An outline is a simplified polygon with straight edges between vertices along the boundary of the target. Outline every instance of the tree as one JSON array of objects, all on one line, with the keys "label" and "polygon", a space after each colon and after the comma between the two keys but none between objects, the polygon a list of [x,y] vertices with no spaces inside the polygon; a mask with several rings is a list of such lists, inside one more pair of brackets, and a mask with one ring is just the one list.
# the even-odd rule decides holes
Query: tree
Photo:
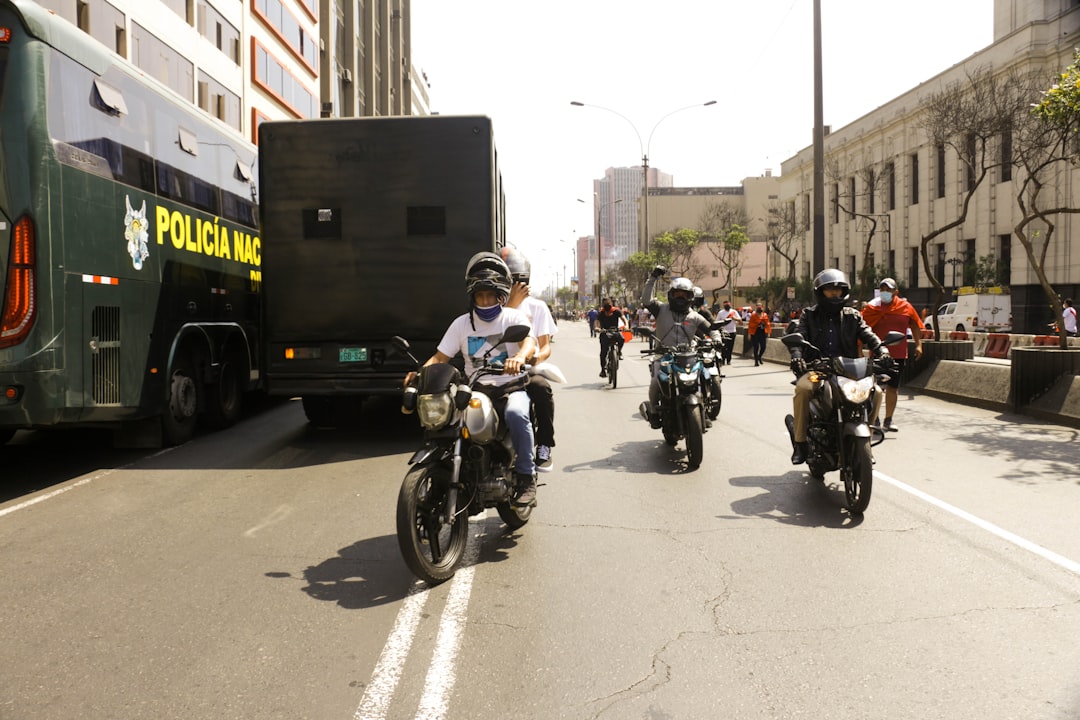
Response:
[{"label": "tree", "polygon": [[786,282],[793,284],[796,278],[796,270],[799,248],[796,243],[804,236],[807,229],[797,220],[793,204],[774,201],[766,205],[767,240],[772,250],[785,259],[787,266]]},{"label": "tree", "polygon": [[[887,270],[885,274],[879,275],[871,260],[874,239],[880,222],[886,215],[876,212],[876,200],[886,185],[894,180],[891,175],[894,171],[891,164],[885,170],[878,172],[872,159],[855,172],[848,171],[836,161],[832,162],[827,169],[827,174],[836,186],[846,185],[846,192],[837,194],[833,201],[838,211],[851,218],[865,221],[866,235],[863,245],[863,255],[858,279],[852,278],[856,297],[865,298],[871,295],[878,279],[894,273],[893,269]],[[864,210],[859,210],[860,204]]]},{"label": "tree", "polygon": [[[1017,83],[1034,103],[1028,113],[1020,113],[1015,120],[1014,154],[1022,176],[1016,199],[1022,215],[1013,231],[1023,246],[1029,263],[1033,269],[1053,309],[1055,321],[1062,317],[1063,307],[1062,299],[1050,283],[1046,266],[1047,255],[1056,227],[1053,219],[1059,215],[1080,212],[1068,202],[1056,203],[1056,198],[1046,198],[1042,192],[1048,184],[1069,188],[1065,174],[1071,172],[1077,159],[1076,139],[1080,131],[1080,51],[1076,50],[1071,64],[1058,76],[1058,82],[1046,90],[1032,89],[1031,74],[1018,77]],[[1067,348],[1067,341],[1063,323],[1057,322],[1060,348]]]},{"label": "tree", "polygon": [[720,266],[725,280],[719,289],[728,289],[729,300],[734,298],[734,284],[739,276],[739,270],[744,260],[742,250],[751,241],[746,232],[748,221],[745,211],[726,202],[708,202],[699,219],[701,233],[705,240],[705,246]]},{"label": "tree", "polygon": [[671,275],[690,278],[692,281],[703,273],[704,269],[700,264],[694,263],[692,258],[694,250],[700,242],[701,235],[699,231],[687,228],[680,228],[673,232],[667,231],[655,237],[651,246],[651,251],[656,260],[656,264],[668,268]]},{"label": "tree", "polygon": [[921,237],[920,253],[924,269],[938,295],[932,307],[939,308],[944,304],[944,278],[937,275],[938,269],[943,273],[943,266],[931,267],[928,249],[933,240],[965,223],[974,194],[992,169],[1000,166],[1005,153],[993,151],[1011,125],[1017,103],[1022,102],[1015,86],[984,68],[977,68],[968,74],[965,80],[952,83],[930,97],[923,110],[920,125],[942,159],[950,149],[959,160],[964,172],[964,189],[959,206],[950,220],[946,211],[944,221]]}]

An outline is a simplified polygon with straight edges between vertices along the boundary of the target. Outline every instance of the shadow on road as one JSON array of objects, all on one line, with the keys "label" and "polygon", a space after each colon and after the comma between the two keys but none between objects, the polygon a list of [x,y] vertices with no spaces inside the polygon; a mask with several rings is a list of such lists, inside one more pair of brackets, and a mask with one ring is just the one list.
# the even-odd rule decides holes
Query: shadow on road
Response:
[{"label": "shadow on road", "polygon": [[825,482],[814,480],[806,472],[793,470],[778,478],[774,476],[748,476],[731,478],[730,483],[736,487],[760,487],[765,491],[753,497],[734,501],[731,507],[736,516],[717,516],[721,519],[732,519],[736,517],[757,517],[791,525],[845,529],[856,527],[862,522],[862,516],[850,514],[846,509],[843,487],[833,482],[827,477]]}]

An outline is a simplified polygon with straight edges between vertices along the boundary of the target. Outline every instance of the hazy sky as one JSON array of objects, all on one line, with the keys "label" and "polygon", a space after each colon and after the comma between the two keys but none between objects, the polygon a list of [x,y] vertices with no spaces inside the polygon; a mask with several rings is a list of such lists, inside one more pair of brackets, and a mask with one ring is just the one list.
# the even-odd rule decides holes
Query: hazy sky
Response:
[{"label": "hazy sky", "polygon": [[[572,242],[593,232],[592,181],[610,167],[639,166],[645,149],[651,166],[673,175],[675,186],[728,186],[771,170],[779,176],[781,163],[812,143],[813,110],[812,0],[426,0],[412,0],[413,64],[427,74],[432,111],[442,114],[482,114],[491,116],[506,190],[508,239],[527,253],[533,264],[534,287],[543,288],[572,261]],[[824,123],[838,129],[991,44],[993,37],[993,0],[907,0],[901,3],[875,0],[822,0]],[[570,100],[608,108],[617,114],[592,107],[571,107]],[[665,118],[672,111],[714,100],[716,105],[683,110]]]}]

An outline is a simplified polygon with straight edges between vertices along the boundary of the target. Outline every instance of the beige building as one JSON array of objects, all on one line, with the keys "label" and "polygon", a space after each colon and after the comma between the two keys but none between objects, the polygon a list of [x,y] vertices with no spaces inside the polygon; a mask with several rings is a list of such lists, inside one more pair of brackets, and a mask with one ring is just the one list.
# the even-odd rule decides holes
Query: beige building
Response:
[{"label": "beige building", "polygon": [[[888,268],[899,282],[903,293],[918,307],[928,307],[934,296],[919,254],[920,238],[958,216],[967,181],[965,167],[955,152],[933,144],[920,126],[920,112],[928,98],[979,69],[999,73],[1012,68],[1044,68],[1048,80],[1070,63],[1080,28],[1080,4],[1067,0],[995,0],[993,44],[861,118],[825,136],[825,265],[837,267],[852,275],[862,269],[870,224],[869,218],[852,218],[837,207],[855,202],[858,212],[880,221],[871,244],[872,266]],[[934,275],[951,289],[963,284],[975,260],[990,256],[1001,260],[1013,293],[1014,328],[1024,331],[1042,330],[1051,318],[1045,296],[1030,267],[1020,242],[1011,235],[1020,215],[1015,201],[1020,175],[996,167],[978,188],[963,225],[934,239],[929,249]],[[799,251],[801,277],[812,276],[813,148],[809,146],[782,164],[780,194],[785,205],[805,230]],[[1061,214],[1056,220],[1056,239],[1049,251],[1047,265],[1051,282],[1063,296],[1080,296],[1080,246],[1072,239],[1080,230],[1079,217]],[[1057,203],[1080,207],[1080,187],[1075,166],[1059,173],[1057,183],[1048,189]],[[868,170],[888,182],[868,183]]]},{"label": "beige building", "polygon": [[758,285],[758,280],[767,277],[766,262],[768,251],[766,219],[770,205],[778,203],[780,195],[780,180],[768,171],[763,176],[744,179],[740,186],[724,187],[689,187],[649,188],[649,233],[652,237],[682,228],[703,229],[702,219],[712,204],[724,204],[747,219],[746,229],[752,241],[743,249],[742,258],[729,282],[726,269],[718,261],[715,252],[708,247],[716,243],[707,239],[696,249],[690,265],[701,270],[689,279],[704,290],[708,302],[730,298],[739,304],[743,303],[746,288]]}]

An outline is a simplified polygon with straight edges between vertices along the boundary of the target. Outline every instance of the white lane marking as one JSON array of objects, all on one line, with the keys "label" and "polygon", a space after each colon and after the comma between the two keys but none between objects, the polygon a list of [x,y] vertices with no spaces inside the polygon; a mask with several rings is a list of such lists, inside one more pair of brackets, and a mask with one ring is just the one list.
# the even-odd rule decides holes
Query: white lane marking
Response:
[{"label": "white lane marking", "polygon": [[354,716],[354,720],[382,720],[386,718],[390,703],[399,681],[429,593],[425,584],[417,579],[410,587],[388,638]]},{"label": "white lane marking", "polygon": [[0,509],[0,517],[2,517],[15,512],[52,498],[75,488],[111,474],[112,470],[110,470],[99,474],[85,478],[68,485],[32,499],[4,509]]},{"label": "white lane marking", "polygon": [[260,523],[244,532],[244,536],[249,537],[254,537],[260,531],[285,519],[291,512],[292,508],[288,505],[282,505],[277,508],[265,519]]},{"label": "white lane marking", "polygon": [[471,532],[461,568],[455,573],[442,616],[433,659],[428,671],[415,720],[440,720],[447,717],[449,700],[456,678],[456,661],[467,620],[467,608],[471,592],[475,567],[479,553],[479,540]]},{"label": "white lane marking", "polygon": [[1080,576],[1080,564],[1037,544],[1015,534],[898,480],[875,470],[874,475],[880,479],[970,523],[1019,547],[1043,558],[1058,566]]}]

